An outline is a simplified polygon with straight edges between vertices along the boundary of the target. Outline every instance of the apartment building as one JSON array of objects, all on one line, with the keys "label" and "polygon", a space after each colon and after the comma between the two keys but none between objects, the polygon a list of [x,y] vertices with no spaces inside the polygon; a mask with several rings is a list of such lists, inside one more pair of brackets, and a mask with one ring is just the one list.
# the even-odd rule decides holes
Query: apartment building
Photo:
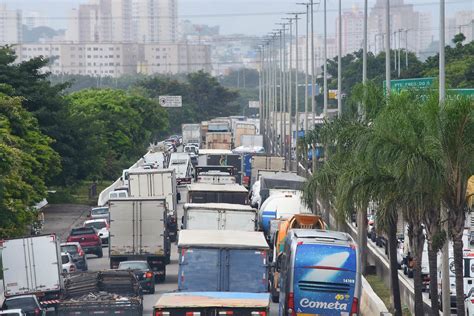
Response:
[{"label": "apartment building", "polygon": [[0,4],[0,45],[10,44],[14,43],[18,43],[22,41],[22,12],[19,10],[9,10],[5,4]]}]

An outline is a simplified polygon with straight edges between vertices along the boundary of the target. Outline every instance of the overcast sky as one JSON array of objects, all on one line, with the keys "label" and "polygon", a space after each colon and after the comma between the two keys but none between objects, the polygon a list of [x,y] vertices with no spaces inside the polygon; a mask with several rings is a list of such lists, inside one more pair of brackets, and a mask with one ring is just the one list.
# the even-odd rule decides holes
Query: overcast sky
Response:
[{"label": "overcast sky", "polygon": [[[195,23],[212,25],[220,25],[221,34],[231,34],[240,33],[250,35],[261,35],[266,34],[276,27],[275,23],[281,22],[281,18],[285,16],[285,12],[298,12],[306,10],[304,6],[296,5],[296,1],[305,2],[300,0],[183,0],[178,0],[178,9],[180,20],[188,19]],[[25,15],[30,11],[36,11],[46,17],[51,26],[57,28],[66,28],[70,9],[77,7],[79,3],[87,3],[87,0],[0,0],[0,3],[5,3],[10,8],[18,8],[23,10]],[[417,11],[430,12],[433,18],[433,27],[438,28],[439,0],[405,0],[405,2],[414,4]],[[462,10],[474,10],[474,0],[446,0],[446,10],[448,16]],[[328,33],[335,33],[335,19],[337,12],[337,0],[327,0],[328,16]],[[322,33],[322,13],[323,5],[315,4],[315,25],[316,33]],[[350,9],[354,7],[363,8],[363,0],[343,0],[343,9]],[[374,4],[376,0],[369,0],[369,7]]]}]

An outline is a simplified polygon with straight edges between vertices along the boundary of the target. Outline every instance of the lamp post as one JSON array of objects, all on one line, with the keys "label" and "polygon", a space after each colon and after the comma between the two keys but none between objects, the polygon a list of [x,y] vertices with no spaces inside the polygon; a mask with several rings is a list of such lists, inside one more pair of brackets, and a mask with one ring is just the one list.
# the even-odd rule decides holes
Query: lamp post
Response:
[{"label": "lamp post", "polygon": [[338,117],[342,117],[342,15],[341,0],[339,0],[338,15],[339,13],[338,28],[338,82],[337,80],[338,88],[338,98],[337,102],[338,106]]}]

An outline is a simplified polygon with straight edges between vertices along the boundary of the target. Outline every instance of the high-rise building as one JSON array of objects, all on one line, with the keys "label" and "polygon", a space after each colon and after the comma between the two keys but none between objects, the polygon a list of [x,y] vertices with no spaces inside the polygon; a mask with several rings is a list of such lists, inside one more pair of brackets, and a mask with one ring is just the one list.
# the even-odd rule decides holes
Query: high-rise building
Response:
[{"label": "high-rise building", "polygon": [[466,38],[466,42],[470,42],[470,41],[474,40],[474,10],[467,10],[463,11],[456,12],[453,18],[451,18],[452,23],[446,31],[449,36],[450,37],[446,36],[446,40],[450,45],[454,36],[459,33],[463,33]]},{"label": "high-rise building", "polygon": [[133,9],[132,20],[132,36],[134,41],[142,43],[151,43],[159,41],[159,21],[158,0],[133,0],[132,5]]},{"label": "high-rise building", "polygon": [[[344,12],[342,14],[342,54],[345,55],[359,50],[362,48],[363,34],[363,23],[364,19],[363,12],[358,10],[357,8],[353,8],[353,10]],[[338,39],[339,29],[339,17],[336,20],[336,40]]]},{"label": "high-rise building", "polygon": [[6,4],[0,4],[0,45],[21,43],[22,39],[22,12],[19,10],[8,10]]},{"label": "high-rise building", "polygon": [[[431,41],[432,37],[432,21],[430,13],[420,13],[414,10],[413,4],[405,4],[403,0],[393,0],[390,2],[391,8],[390,24],[391,34],[391,47],[396,48],[406,48],[410,51],[418,53],[426,49]],[[368,24],[369,43],[370,47],[376,48],[376,52],[381,52],[384,48],[385,24],[385,6],[388,1],[382,0],[377,0],[370,13]]]},{"label": "high-rise building", "polygon": [[98,5],[94,4],[82,4],[76,9],[72,9],[70,16],[69,26],[66,33],[66,38],[67,40],[75,43],[80,42],[97,42],[100,40],[99,27],[99,9]]},{"label": "high-rise building", "polygon": [[158,4],[158,13],[159,17],[158,22],[158,37],[160,42],[177,42],[178,24],[178,17],[177,19],[178,11],[178,7],[177,0],[156,0]]}]

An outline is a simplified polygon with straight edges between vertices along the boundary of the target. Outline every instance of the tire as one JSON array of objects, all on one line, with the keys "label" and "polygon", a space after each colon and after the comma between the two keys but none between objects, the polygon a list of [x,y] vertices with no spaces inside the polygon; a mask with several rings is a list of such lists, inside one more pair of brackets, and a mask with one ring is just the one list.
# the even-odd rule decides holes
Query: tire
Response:
[{"label": "tire", "polygon": [[411,269],[409,270],[408,270],[407,274],[408,278],[413,278],[413,270]]},{"label": "tire", "polygon": [[99,252],[96,253],[98,254],[96,254],[98,258],[102,258],[103,256],[103,252],[101,248]]},{"label": "tire", "polygon": [[271,299],[273,303],[279,303],[279,294],[273,287],[272,285],[271,290]]},{"label": "tire", "polygon": [[151,294],[155,294],[155,288],[153,283],[153,287],[150,289],[149,293]]},{"label": "tire", "polygon": [[158,282],[162,283],[165,282],[166,278],[166,267],[164,267],[163,270],[163,274],[158,276]]}]

